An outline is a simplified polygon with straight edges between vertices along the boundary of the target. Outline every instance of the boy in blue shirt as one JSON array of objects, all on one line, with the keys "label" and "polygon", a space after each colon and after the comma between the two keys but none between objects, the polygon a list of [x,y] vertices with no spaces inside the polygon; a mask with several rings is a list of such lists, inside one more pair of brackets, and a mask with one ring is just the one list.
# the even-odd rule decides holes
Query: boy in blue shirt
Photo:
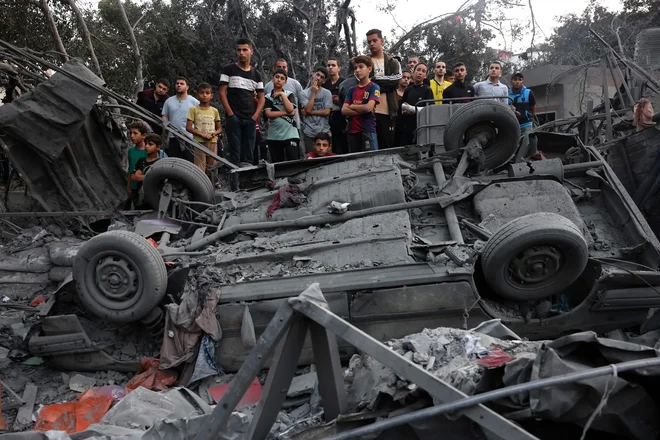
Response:
[{"label": "boy in blue shirt", "polygon": [[373,63],[370,57],[364,56],[358,56],[353,59],[355,77],[359,80],[358,84],[348,90],[341,111],[343,115],[349,118],[348,132],[347,136],[349,153],[373,150],[378,150],[378,145],[376,133],[376,118],[374,111],[376,105],[380,103],[380,87],[369,79],[373,68]]}]

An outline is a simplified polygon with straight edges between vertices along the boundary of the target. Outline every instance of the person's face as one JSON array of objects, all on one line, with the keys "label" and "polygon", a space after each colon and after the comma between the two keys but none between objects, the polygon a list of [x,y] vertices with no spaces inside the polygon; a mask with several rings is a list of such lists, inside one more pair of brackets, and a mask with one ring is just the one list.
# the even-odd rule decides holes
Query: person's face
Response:
[{"label": "person's face", "polygon": [[279,70],[279,69],[283,70],[288,73],[288,65],[286,61],[277,61],[274,66],[273,71]]},{"label": "person's face", "polygon": [[249,45],[245,44],[239,44],[236,48],[237,59],[238,58],[240,62],[249,62],[253,51],[252,50]]},{"label": "person's face", "polygon": [[464,81],[467,75],[467,70],[465,66],[457,66],[459,67],[455,67],[453,71],[454,75],[454,79],[460,81]]},{"label": "person's face", "polygon": [[419,59],[416,57],[409,57],[408,60],[407,64],[407,68],[412,71],[414,71],[415,67],[419,62]]},{"label": "person's face", "polygon": [[336,60],[329,60],[327,63],[327,68],[330,76],[336,76],[339,72],[340,69]]},{"label": "person's face", "polygon": [[198,100],[202,103],[209,103],[211,100],[213,96],[212,90],[209,88],[204,88],[206,89],[202,89],[198,90],[197,95]]},{"label": "person's face", "polygon": [[326,79],[326,77],[324,73],[320,71],[316,71],[318,72],[314,72],[314,78],[317,82],[317,84],[321,85],[325,83]]},{"label": "person's face", "polygon": [[157,153],[160,149],[160,146],[159,146],[152,141],[148,141],[146,144],[145,148],[147,155],[153,155]]},{"label": "person's face", "polygon": [[274,86],[278,88],[283,88],[284,85],[287,81],[287,77],[283,75],[280,73],[274,75],[272,79],[273,81]]},{"label": "person's face", "polygon": [[502,75],[502,70],[500,65],[496,63],[494,63],[489,66],[489,77],[492,78],[498,78]]},{"label": "person's face", "polygon": [[437,76],[444,76],[446,73],[446,64],[443,62],[439,62],[435,64],[434,69],[434,75]]},{"label": "person's face", "polygon": [[129,134],[130,139],[133,144],[136,145],[143,141],[146,136],[146,135],[141,133],[138,129],[130,129]]},{"label": "person's face", "polygon": [[323,156],[327,155],[330,151],[331,147],[328,141],[319,139],[315,141],[314,146],[315,151],[319,156]]},{"label": "person's face", "polygon": [[404,88],[408,87],[412,78],[410,73],[408,72],[403,72],[402,74],[402,78],[400,79],[399,84],[401,86]]},{"label": "person's face", "polygon": [[427,68],[425,65],[421,65],[417,67],[416,68],[414,72],[414,79],[415,83],[419,84],[419,83],[423,82],[424,78],[426,78],[427,74]]},{"label": "person's face", "polygon": [[374,54],[380,53],[382,50],[384,39],[379,37],[378,34],[372,34],[367,36],[367,42],[371,53]]},{"label": "person's face", "polygon": [[156,92],[159,96],[166,96],[168,92],[168,87],[161,83],[157,83],[155,88]]},{"label": "person's face", "polygon": [[361,80],[365,78],[368,78],[371,69],[365,64],[363,63],[356,63],[355,66],[354,74],[358,80]]},{"label": "person's face", "polygon": [[175,85],[176,93],[184,93],[188,91],[188,86],[186,81],[184,80],[176,80],[176,81]]},{"label": "person's face", "polygon": [[512,88],[516,89],[520,89],[523,85],[524,81],[522,78],[512,78],[511,81]]}]

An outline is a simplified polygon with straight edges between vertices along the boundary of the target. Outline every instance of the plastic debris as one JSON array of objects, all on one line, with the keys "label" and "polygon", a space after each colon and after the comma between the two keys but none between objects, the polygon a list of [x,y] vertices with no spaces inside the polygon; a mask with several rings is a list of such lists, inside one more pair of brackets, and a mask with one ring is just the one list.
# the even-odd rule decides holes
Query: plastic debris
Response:
[{"label": "plastic debris", "polygon": [[[243,397],[239,402],[236,408],[238,408],[255,404],[260,401],[263,390],[262,386],[257,378],[255,378],[250,385]],[[209,392],[215,402],[217,403],[230,386],[231,382],[228,383],[209,388]]]},{"label": "plastic debris", "polygon": [[155,358],[145,358],[141,360],[141,366],[139,374],[138,374],[130,380],[126,386],[126,391],[129,393],[141,386],[147,389],[155,391],[164,391],[168,389],[168,387],[176,383],[178,376],[176,372],[170,370],[162,371],[159,370],[160,360]]},{"label": "plastic debris", "polygon": [[93,390],[89,390],[82,395],[78,401],[45,406],[40,411],[35,426],[35,430],[44,432],[52,430],[57,430],[64,431],[70,434],[73,433],[83,431],[88,428],[91,424],[98,423],[109,410],[113,402],[113,398],[97,393]]}]

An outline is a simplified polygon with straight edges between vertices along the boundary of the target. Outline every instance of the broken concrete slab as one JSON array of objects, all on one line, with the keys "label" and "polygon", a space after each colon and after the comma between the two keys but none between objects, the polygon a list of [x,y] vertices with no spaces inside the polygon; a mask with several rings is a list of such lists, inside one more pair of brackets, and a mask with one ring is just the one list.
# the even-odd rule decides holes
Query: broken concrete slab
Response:
[{"label": "broken concrete slab", "polygon": [[294,377],[287,393],[287,397],[296,397],[305,394],[311,394],[314,390],[318,384],[318,378],[316,372],[312,372],[305,374]]},{"label": "broken concrete slab", "polygon": [[73,391],[80,392],[84,392],[88,390],[93,388],[96,384],[96,380],[97,379],[78,374],[77,374],[70,378],[69,384],[69,388]]}]

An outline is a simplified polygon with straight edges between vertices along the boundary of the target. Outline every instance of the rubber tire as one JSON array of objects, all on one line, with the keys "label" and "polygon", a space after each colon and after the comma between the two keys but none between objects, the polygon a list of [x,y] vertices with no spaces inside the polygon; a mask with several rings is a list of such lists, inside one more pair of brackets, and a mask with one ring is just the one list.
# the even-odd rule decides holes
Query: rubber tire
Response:
[{"label": "rubber tire", "polygon": [[[575,281],[585,269],[588,259],[588,245],[580,229],[571,221],[565,217],[555,213],[543,212],[519,217],[507,223],[497,230],[487,242],[481,254],[481,266],[487,283],[497,294],[507,299],[524,301],[541,299],[561,292]],[[514,256],[535,245],[552,245],[563,250],[564,262],[553,277],[526,288],[520,288],[509,283],[506,276],[509,265]]]},{"label": "rubber tire", "polygon": [[514,155],[518,147],[520,136],[520,128],[519,123],[513,111],[506,104],[491,100],[477,100],[462,106],[451,116],[445,127],[444,136],[444,146],[447,151],[457,150],[464,147],[467,143],[465,136],[469,128],[480,122],[491,122],[497,129],[498,134],[496,139],[483,148],[485,156],[484,170],[491,170],[508,162]]},{"label": "rubber tire", "polygon": [[214,189],[211,181],[202,170],[192,163],[180,158],[165,158],[157,161],[147,172],[144,179],[144,199],[153,209],[158,209],[162,186],[165,180],[175,180],[186,186],[193,194],[193,201],[203,202],[211,204],[214,200]]},{"label": "rubber tire", "polygon": [[[94,237],[85,243],[77,253],[73,268],[73,277],[78,295],[83,305],[96,316],[109,321],[119,323],[128,323],[140,320],[155,308],[161,301],[165,295],[167,288],[167,270],[163,259],[154,246],[141,236],[135,233],[126,231],[109,231]],[[95,282],[95,268],[99,259],[105,254],[111,254],[115,252],[120,253],[131,260],[134,269],[138,274],[139,285],[134,304],[124,305],[117,303],[117,307],[110,307],[101,303],[111,301],[99,289]]]}]

